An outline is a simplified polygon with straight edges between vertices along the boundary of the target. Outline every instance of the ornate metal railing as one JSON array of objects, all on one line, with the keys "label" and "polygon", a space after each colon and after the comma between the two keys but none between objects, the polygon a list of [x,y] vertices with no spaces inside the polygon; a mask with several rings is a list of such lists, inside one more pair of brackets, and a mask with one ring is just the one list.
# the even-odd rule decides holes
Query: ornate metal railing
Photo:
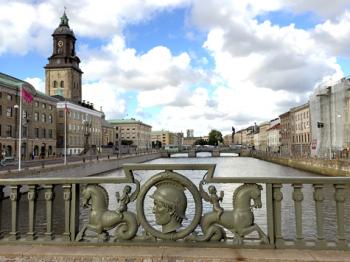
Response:
[{"label": "ornate metal railing", "polygon": [[[29,179],[0,179],[0,186],[1,237],[0,243],[25,243],[54,244],[72,242],[77,244],[120,245],[149,245],[160,244],[169,245],[253,247],[264,248],[302,248],[349,249],[345,209],[346,195],[350,182],[350,178],[340,177],[335,178],[327,177],[269,178],[214,177],[215,164],[191,164],[175,165],[139,164],[124,166],[125,177],[51,178]],[[314,210],[315,234],[310,238],[304,239],[304,186],[312,190],[313,199],[309,199]],[[336,239],[328,239],[325,233],[325,224],[329,225],[329,216],[333,215],[325,210],[330,201],[335,205],[335,218],[332,226],[336,231]],[[284,197],[289,197],[294,210],[286,215],[293,223],[285,225],[282,216],[285,205]],[[203,170],[203,176],[196,184],[182,173],[186,170]],[[263,210],[265,225],[260,224],[254,220],[254,213],[259,209]],[[133,174],[141,170],[153,170],[153,174],[137,180]],[[293,238],[286,238],[282,230],[284,226],[296,228]],[[223,198],[232,200],[229,207],[223,205]],[[109,201],[113,197],[118,205],[111,208]],[[59,220],[62,227],[55,232]],[[25,216],[27,225],[20,224]],[[108,183],[111,193],[104,189]],[[226,190],[220,190],[221,185],[226,185]],[[227,195],[235,187],[234,193]],[[117,191],[117,185],[123,189]]]}]

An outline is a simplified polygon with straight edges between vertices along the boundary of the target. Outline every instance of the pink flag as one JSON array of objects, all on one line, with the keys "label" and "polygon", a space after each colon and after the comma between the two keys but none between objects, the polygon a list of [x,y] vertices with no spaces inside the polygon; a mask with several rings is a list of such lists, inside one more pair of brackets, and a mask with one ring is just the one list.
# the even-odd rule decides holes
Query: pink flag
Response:
[{"label": "pink flag", "polygon": [[27,103],[31,103],[33,99],[33,97],[31,93],[26,90],[22,87],[21,91],[21,95],[25,102],[26,101]]},{"label": "pink flag", "polygon": [[65,104],[65,106],[64,110],[66,113],[70,113],[70,111],[67,106],[67,104]]}]

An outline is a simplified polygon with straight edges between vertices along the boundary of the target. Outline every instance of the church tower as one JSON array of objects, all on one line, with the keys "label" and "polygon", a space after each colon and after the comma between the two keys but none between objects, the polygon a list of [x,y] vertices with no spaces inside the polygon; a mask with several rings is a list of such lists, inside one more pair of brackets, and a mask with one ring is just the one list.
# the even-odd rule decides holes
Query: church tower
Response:
[{"label": "church tower", "polygon": [[80,59],[76,56],[75,49],[75,43],[76,39],[74,33],[69,27],[68,18],[65,12],[64,12],[59,25],[52,35],[53,39],[53,50],[52,55],[48,58],[49,62],[45,67],[45,88],[46,94],[52,96],[59,95],[64,97],[68,100],[75,102],[81,102],[82,96],[82,75],[83,73],[79,67]]}]

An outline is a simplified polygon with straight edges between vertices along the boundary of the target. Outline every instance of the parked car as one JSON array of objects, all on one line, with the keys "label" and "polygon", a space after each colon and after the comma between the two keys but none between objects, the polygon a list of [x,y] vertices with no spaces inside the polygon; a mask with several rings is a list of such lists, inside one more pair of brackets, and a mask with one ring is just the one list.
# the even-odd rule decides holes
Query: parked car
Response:
[{"label": "parked car", "polygon": [[0,164],[1,166],[14,165],[16,164],[15,158],[10,156],[6,156],[8,157],[4,157],[0,162]]}]

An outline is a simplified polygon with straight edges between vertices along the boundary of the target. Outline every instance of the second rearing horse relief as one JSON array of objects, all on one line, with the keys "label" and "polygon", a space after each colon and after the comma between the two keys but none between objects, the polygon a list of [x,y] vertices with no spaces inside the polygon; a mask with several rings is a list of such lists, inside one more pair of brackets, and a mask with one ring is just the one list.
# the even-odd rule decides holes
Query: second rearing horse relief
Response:
[{"label": "second rearing horse relief", "polygon": [[[233,206],[233,210],[227,210],[219,209],[218,206],[213,206],[213,211],[203,215],[201,222],[201,227],[203,232],[203,236],[197,236],[196,241],[219,241],[226,238],[226,236],[224,228],[232,232],[235,236],[236,244],[240,245],[243,244],[244,236],[256,231],[259,235],[261,242],[266,244],[269,242],[266,235],[257,224],[254,223],[254,214],[251,208],[262,208],[261,195],[262,186],[257,184],[251,184],[247,183],[238,187],[234,192],[232,202]],[[203,190],[201,181],[200,190],[204,200],[213,203],[212,197]],[[213,193],[217,191],[212,189]],[[251,201],[253,201],[253,205],[251,205]]]}]

